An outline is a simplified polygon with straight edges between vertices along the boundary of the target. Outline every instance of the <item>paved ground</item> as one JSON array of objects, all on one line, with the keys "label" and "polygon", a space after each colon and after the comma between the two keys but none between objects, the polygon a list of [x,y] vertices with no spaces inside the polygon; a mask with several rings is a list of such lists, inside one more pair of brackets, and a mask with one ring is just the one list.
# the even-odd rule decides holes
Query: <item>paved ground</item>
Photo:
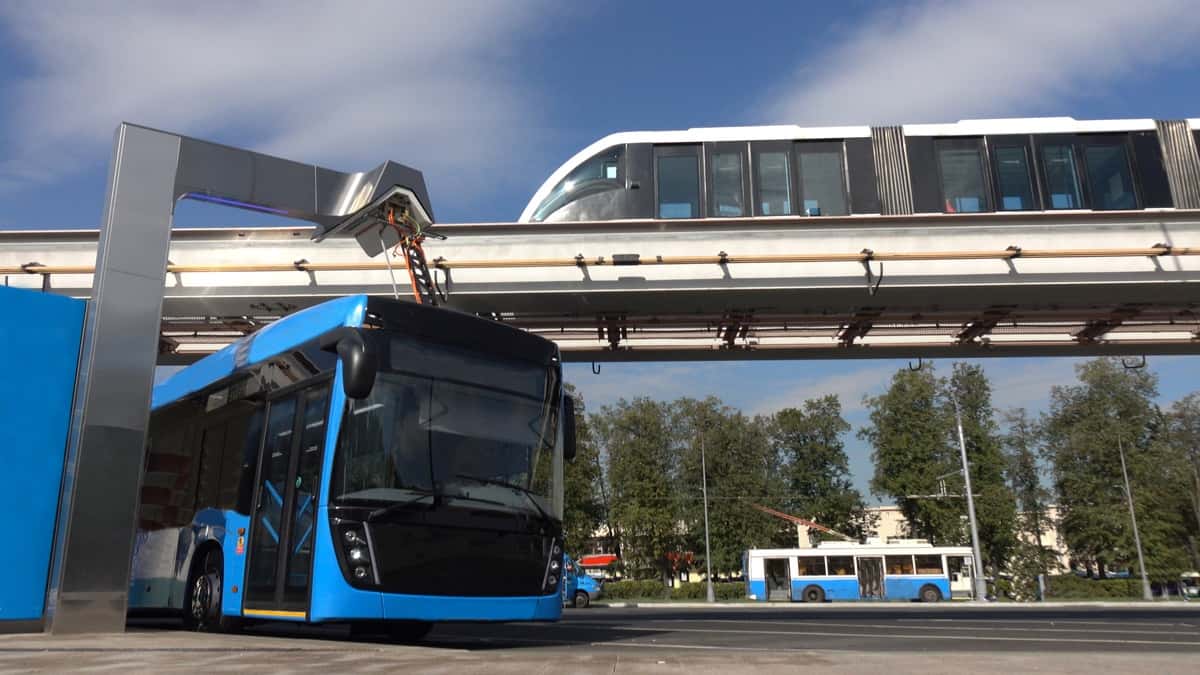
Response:
[{"label": "paved ground", "polygon": [[73,671],[80,672],[367,672],[496,673],[729,672],[795,672],[799,666],[823,672],[949,673],[976,672],[1113,672],[1200,673],[1200,602],[1193,606],[1102,607],[836,606],[765,608],[650,608],[569,610],[559,624],[440,624],[420,646],[393,645],[371,640],[352,641],[343,627],[296,628],[265,625],[234,636],[192,634],[173,629],[170,623],[137,623],[125,635],[54,638],[43,636],[0,636],[0,673]]}]

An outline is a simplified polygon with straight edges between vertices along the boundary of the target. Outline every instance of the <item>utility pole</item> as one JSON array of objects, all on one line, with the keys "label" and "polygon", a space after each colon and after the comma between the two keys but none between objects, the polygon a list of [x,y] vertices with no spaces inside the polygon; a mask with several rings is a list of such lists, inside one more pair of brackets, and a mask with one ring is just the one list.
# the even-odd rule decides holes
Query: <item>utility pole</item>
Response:
[{"label": "utility pole", "polygon": [[963,429],[961,411],[956,393],[951,389],[950,393],[954,405],[965,489],[971,535],[974,564],[974,583],[976,600],[986,600],[986,582],[984,578],[983,565],[981,556],[975,508]]},{"label": "utility pole", "polygon": [[712,577],[711,555],[709,533],[708,510],[706,468],[705,448],[703,435],[701,432],[700,439],[700,444],[702,464],[702,486],[705,539],[705,553],[707,573],[706,575],[707,587],[706,594],[707,602],[711,603],[715,603],[715,596]]},{"label": "utility pole", "polygon": [[1142,583],[1143,596],[1145,600],[1153,600],[1151,588],[1148,580],[1136,517],[1131,489],[1127,471],[1126,464],[1121,437],[1118,435],[1117,440],[1127,502],[1130,514]]}]

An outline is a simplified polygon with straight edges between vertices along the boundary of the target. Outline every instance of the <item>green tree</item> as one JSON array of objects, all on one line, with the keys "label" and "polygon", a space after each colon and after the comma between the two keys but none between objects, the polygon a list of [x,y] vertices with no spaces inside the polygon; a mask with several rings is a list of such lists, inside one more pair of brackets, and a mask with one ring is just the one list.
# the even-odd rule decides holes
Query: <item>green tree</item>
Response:
[{"label": "green tree", "polygon": [[602,409],[601,414],[592,420],[593,432],[608,460],[608,473],[611,489],[610,513],[613,526],[621,535],[621,553],[627,572],[636,578],[658,576],[665,581],[671,573],[670,555],[681,550],[682,535],[679,496],[676,491],[676,460],[672,451],[672,435],[668,406],[647,398],[639,398],[630,402],[623,399]]},{"label": "green tree", "polygon": [[679,460],[677,492],[681,499],[686,530],[684,546],[703,564],[704,540],[701,457],[701,447],[705,458],[709,512],[710,547],[714,574],[740,569],[743,552],[749,548],[769,545],[776,524],[753,508],[751,504],[769,501],[771,477],[775,474],[766,418],[751,418],[724,405],[714,396],[703,400],[679,399],[670,404],[674,439],[673,450]]},{"label": "green tree", "polygon": [[568,549],[578,555],[584,553],[584,547],[602,523],[608,522],[603,496],[604,492],[603,476],[598,445],[593,438],[583,398],[569,383],[565,391],[575,399],[575,419],[577,454],[573,460],[565,463],[563,472],[564,484],[563,529]]},{"label": "green tree", "polygon": [[[1039,431],[1035,422],[1022,407],[1008,412],[1004,417],[1009,431],[1001,438],[1008,461],[1007,473],[1009,484],[1018,506],[1017,529],[1026,536],[1017,543],[1017,549],[1012,556],[1013,564],[1009,567],[1015,576],[1023,576],[1027,583],[1035,583],[1037,574],[1047,574],[1053,562],[1054,554],[1044,543],[1043,538],[1050,526],[1048,511],[1051,494],[1043,483],[1038,451],[1040,442]],[[1029,589],[1024,589],[1024,595],[1029,595]]]},{"label": "green tree", "polygon": [[[853,487],[842,436],[851,428],[842,416],[840,401],[835,394],[804,401],[800,408],[786,408],[775,413],[770,429],[773,452],[777,456],[782,480],[781,491],[776,501],[783,511],[811,520],[852,537],[864,537],[871,526],[861,493]],[[785,526],[777,543],[795,541],[795,531]]]},{"label": "green tree", "polygon": [[[995,570],[1006,568],[1010,554],[1016,544],[1016,509],[1014,497],[1005,480],[1008,463],[1001,447],[1001,440],[991,400],[991,387],[981,366],[955,362],[950,379],[942,384],[944,414],[952,421],[954,417],[953,399],[957,398],[961,413],[964,438],[973,491],[977,494],[975,502],[981,552],[984,564]],[[957,447],[957,432],[948,440],[953,447]],[[960,500],[954,500],[961,512],[965,512],[965,504]]]},{"label": "green tree", "polygon": [[1062,536],[1074,559],[1103,578],[1113,566],[1137,571],[1134,542],[1122,474],[1119,451],[1123,448],[1149,576],[1160,581],[1175,578],[1188,564],[1186,549],[1186,464],[1177,447],[1170,444],[1166,419],[1152,402],[1157,395],[1157,379],[1147,370],[1123,368],[1119,362],[1099,358],[1076,366],[1078,385],[1052,387],[1050,409],[1043,421],[1047,454],[1052,466],[1055,490],[1059,498]]},{"label": "green tree", "polygon": [[917,370],[900,369],[892,378],[889,388],[878,396],[865,398],[870,424],[859,431],[859,436],[872,445],[875,471],[871,483],[871,491],[893,498],[906,519],[911,534],[938,544],[959,544],[965,541],[962,500],[928,498],[938,489],[940,477],[954,474],[961,466],[957,451],[952,450],[948,442],[952,428],[939,398],[938,382],[931,366]]},{"label": "green tree", "polygon": [[1178,401],[1172,406],[1168,419],[1171,445],[1175,447],[1177,452],[1184,460],[1181,466],[1184,476],[1183,482],[1187,483],[1187,502],[1191,512],[1188,530],[1188,546],[1194,569],[1200,569],[1200,547],[1197,542],[1200,537],[1200,392],[1194,392]]}]

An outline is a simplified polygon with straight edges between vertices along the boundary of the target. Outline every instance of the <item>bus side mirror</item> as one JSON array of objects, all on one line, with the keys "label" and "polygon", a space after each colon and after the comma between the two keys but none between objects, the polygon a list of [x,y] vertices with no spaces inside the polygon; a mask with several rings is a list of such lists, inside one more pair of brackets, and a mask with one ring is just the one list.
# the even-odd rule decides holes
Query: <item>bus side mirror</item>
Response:
[{"label": "bus side mirror", "polygon": [[565,460],[570,461],[574,459],[577,451],[576,440],[575,407],[573,397],[563,394],[563,441],[564,445],[563,454]]},{"label": "bus side mirror", "polygon": [[337,353],[342,367],[343,391],[349,399],[365,399],[370,395],[378,369],[378,363],[375,353],[369,346],[358,328],[343,327],[321,336],[320,345],[322,350]]}]

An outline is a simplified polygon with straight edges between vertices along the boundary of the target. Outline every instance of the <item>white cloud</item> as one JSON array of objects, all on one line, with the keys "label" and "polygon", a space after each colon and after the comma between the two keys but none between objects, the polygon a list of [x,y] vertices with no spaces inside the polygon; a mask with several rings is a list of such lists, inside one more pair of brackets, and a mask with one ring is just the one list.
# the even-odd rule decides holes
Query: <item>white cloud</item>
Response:
[{"label": "white cloud", "polygon": [[473,188],[491,186],[507,177],[504,168],[521,159],[522,134],[536,125],[538,109],[515,74],[515,58],[548,10],[541,0],[404,2],[362,0],[352,3],[312,2],[94,3],[0,2],[0,28],[32,66],[30,74],[5,94],[11,121],[0,143],[0,155],[12,158],[0,166],[0,182],[48,183],[82,164],[104,162],[118,121],[131,121],[192,135],[254,145],[255,149],[348,170],[366,169],[388,158],[424,169],[435,196],[463,198]]},{"label": "white cloud", "polygon": [[807,124],[946,122],[969,117],[1038,113],[1099,92],[1106,83],[1178,57],[1193,58],[1199,50],[1200,18],[1193,0],[1010,0],[967,0],[956,2],[925,0],[876,11],[860,26],[832,39],[832,46],[793,72],[768,97],[766,118],[772,121]]},{"label": "white cloud", "polygon": [[804,381],[800,384],[775,391],[762,391],[760,399],[753,404],[751,412],[755,414],[770,414],[784,408],[800,406],[805,400],[835,394],[839,397],[844,414],[849,415],[864,409],[863,396],[883,389],[890,380],[891,371],[881,369],[878,363],[867,361],[847,361],[842,363],[844,370],[838,373]]}]

